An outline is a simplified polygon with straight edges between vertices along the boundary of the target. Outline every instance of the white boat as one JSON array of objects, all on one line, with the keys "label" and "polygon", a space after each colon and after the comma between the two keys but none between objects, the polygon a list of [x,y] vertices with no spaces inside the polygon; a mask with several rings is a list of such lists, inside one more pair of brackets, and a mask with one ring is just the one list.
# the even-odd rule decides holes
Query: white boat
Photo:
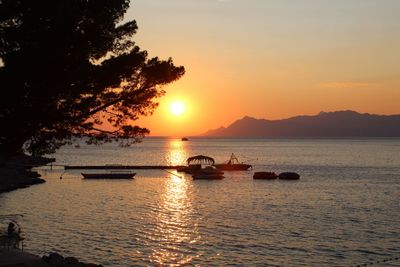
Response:
[{"label": "white boat", "polygon": [[201,179],[208,180],[223,179],[224,177],[224,172],[221,171],[213,167],[209,166],[198,170],[192,175],[193,179]]}]

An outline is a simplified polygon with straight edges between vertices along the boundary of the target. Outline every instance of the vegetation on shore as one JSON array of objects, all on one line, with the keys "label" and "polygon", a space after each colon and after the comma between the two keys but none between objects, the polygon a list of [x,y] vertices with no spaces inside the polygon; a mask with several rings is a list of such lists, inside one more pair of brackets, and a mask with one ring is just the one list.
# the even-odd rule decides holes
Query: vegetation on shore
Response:
[{"label": "vegetation on shore", "polygon": [[155,57],[150,59],[146,50],[141,50],[134,42],[133,37],[138,28],[135,21],[124,21],[124,16],[129,6],[129,0],[102,1],[95,0],[81,1],[57,0],[23,1],[5,0],[0,2],[0,84],[3,89],[0,99],[0,158],[7,158],[25,150],[35,156],[51,153],[70,140],[79,136],[89,136],[92,143],[101,143],[116,140],[128,145],[147,134],[149,130],[133,124],[139,117],[151,114],[157,106],[156,99],[164,94],[162,87],[180,78],[185,73],[184,66],[176,67],[171,58],[164,60]]}]

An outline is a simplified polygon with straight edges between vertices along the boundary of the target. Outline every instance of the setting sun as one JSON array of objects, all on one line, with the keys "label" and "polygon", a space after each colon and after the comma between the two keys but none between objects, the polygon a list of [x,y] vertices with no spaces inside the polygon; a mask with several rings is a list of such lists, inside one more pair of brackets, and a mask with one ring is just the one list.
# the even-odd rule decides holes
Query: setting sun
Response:
[{"label": "setting sun", "polygon": [[171,113],[178,116],[184,113],[185,111],[185,107],[183,103],[179,101],[174,101],[176,102],[171,103],[170,108]]}]

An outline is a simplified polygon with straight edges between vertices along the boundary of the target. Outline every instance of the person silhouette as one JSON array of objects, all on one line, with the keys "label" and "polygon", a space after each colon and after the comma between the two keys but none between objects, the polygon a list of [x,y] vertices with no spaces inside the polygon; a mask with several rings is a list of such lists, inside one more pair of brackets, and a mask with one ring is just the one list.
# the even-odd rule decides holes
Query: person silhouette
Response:
[{"label": "person silhouette", "polygon": [[8,226],[7,233],[9,239],[14,241],[14,247],[17,248],[20,241],[23,240],[20,236],[20,231],[17,231],[14,223],[12,222],[10,222]]},{"label": "person silhouette", "polygon": [[7,233],[9,237],[12,237],[16,235],[17,233],[15,228],[15,224],[11,222],[10,222],[8,226],[8,228]]}]

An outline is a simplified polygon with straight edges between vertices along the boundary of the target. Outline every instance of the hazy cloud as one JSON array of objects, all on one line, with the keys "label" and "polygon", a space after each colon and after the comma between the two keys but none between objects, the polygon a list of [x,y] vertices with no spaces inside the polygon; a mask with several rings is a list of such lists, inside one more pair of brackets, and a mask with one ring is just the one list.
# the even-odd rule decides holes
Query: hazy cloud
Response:
[{"label": "hazy cloud", "polygon": [[364,82],[331,82],[327,83],[323,83],[319,85],[319,87],[331,89],[365,89],[376,88],[378,85],[378,83]]}]

